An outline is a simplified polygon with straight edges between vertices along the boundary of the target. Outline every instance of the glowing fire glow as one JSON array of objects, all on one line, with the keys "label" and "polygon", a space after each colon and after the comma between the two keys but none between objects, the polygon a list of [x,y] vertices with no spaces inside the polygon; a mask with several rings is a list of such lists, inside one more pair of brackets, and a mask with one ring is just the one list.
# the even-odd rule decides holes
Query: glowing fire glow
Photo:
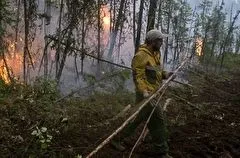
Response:
[{"label": "glowing fire glow", "polygon": [[103,24],[104,30],[105,31],[109,31],[110,25],[110,12],[108,7],[104,5],[101,7],[101,16]]},{"label": "glowing fire glow", "polygon": [[110,24],[110,17],[105,16],[103,19],[103,22],[105,26],[109,26]]},{"label": "glowing fire glow", "polygon": [[6,67],[2,65],[2,61],[0,64],[1,65],[0,70],[0,78],[7,84],[11,83],[10,82],[10,81],[7,71]]},{"label": "glowing fire glow", "polygon": [[102,45],[107,46],[109,38],[110,29],[111,23],[110,12],[109,8],[105,5],[101,6],[101,16],[103,28],[103,32],[101,36],[102,39],[101,40]]},{"label": "glowing fire glow", "polygon": [[[11,80],[10,81],[9,74],[12,77],[20,75],[22,66],[22,53],[20,52],[15,51],[15,43],[12,42],[8,40],[5,41],[9,44],[8,45],[7,50],[4,57],[6,57],[5,58],[7,65],[5,63],[3,58],[0,58],[0,78],[7,84],[9,84]],[[15,76],[12,76],[13,75]]]},{"label": "glowing fire glow", "polygon": [[202,49],[203,45],[203,41],[200,37],[196,39],[196,50],[195,51],[198,56],[202,56],[203,54]]}]

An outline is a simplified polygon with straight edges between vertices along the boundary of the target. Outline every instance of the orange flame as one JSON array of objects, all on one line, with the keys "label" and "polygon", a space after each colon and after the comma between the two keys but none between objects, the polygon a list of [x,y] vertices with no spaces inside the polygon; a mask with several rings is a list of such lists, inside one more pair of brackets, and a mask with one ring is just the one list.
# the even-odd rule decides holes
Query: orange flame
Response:
[{"label": "orange flame", "polygon": [[[10,79],[8,75],[7,70],[5,66],[1,66],[0,69],[0,78],[7,84],[11,83],[10,82]],[[0,65],[2,65],[1,62]]]},{"label": "orange flame", "polygon": [[109,8],[105,5],[102,5],[101,8],[101,16],[103,28],[103,34],[101,35],[102,37],[102,44],[105,46],[107,46],[109,38],[110,28],[111,23],[110,12]]},{"label": "orange flame", "polygon": [[106,16],[104,18],[103,16],[103,21],[104,25],[106,28],[109,27],[110,23],[110,17]]},{"label": "orange flame", "polygon": [[[10,76],[12,77],[20,75],[22,66],[22,59],[21,52],[16,51],[16,44],[10,41],[11,40],[6,40],[7,45],[8,45],[7,49],[7,53],[5,53],[5,60],[7,64],[7,65],[5,64],[4,59],[0,59],[0,78],[7,84],[9,84],[11,81],[9,77],[9,75],[12,75]],[[9,71],[10,74],[9,73],[8,75],[8,71]],[[8,70],[7,69],[8,67]],[[12,76],[13,75],[15,76]]]},{"label": "orange flame", "polygon": [[203,41],[199,36],[196,40],[196,48],[195,53],[196,51],[197,56],[202,56],[203,54],[202,49],[203,45]]},{"label": "orange flame", "polygon": [[109,31],[110,25],[110,12],[108,7],[103,5],[101,8],[101,14],[103,22],[104,31]]}]

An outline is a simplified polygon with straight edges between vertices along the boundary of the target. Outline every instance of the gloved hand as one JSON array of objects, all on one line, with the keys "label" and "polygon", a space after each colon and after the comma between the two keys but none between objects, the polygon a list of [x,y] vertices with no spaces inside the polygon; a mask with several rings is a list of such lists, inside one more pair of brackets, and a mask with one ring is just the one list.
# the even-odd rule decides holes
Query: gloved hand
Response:
[{"label": "gloved hand", "polygon": [[150,96],[150,92],[146,90],[144,90],[143,95],[144,98],[148,98]]}]

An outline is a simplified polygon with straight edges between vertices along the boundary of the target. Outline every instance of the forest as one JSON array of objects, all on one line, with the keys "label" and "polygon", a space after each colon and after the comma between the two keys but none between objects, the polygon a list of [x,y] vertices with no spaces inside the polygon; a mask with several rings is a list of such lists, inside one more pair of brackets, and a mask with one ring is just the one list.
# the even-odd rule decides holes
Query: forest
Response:
[{"label": "forest", "polygon": [[[175,158],[240,158],[240,152],[240,8],[240,0],[0,0],[0,157],[4,158],[13,157],[36,158],[40,157],[59,158],[71,157],[76,158],[88,158],[92,157],[107,158],[153,158],[152,144],[153,140],[147,127],[152,113],[137,128],[133,135],[125,139],[124,143],[127,149],[123,151],[116,150],[111,144],[112,139],[117,138],[125,127],[142,111],[144,107],[154,103],[153,114],[157,106],[161,106],[166,119],[169,136],[168,140],[169,148],[169,154]],[[138,54],[139,48],[146,42],[147,34],[152,29],[159,30],[166,35],[160,49],[160,59],[161,71],[171,72],[173,75],[165,79],[158,89],[139,103],[135,101],[137,95],[132,64],[133,58]]]}]

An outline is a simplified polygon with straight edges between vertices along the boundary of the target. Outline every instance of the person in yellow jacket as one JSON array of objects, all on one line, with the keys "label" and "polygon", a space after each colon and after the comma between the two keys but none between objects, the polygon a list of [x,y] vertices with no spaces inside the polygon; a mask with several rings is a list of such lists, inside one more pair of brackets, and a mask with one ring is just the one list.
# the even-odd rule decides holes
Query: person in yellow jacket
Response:
[{"label": "person in yellow jacket", "polygon": [[[150,30],[146,36],[145,44],[140,46],[132,61],[133,77],[136,89],[136,103],[143,101],[143,99],[148,97],[158,89],[162,83],[162,79],[167,79],[173,73],[166,72],[161,69],[160,54],[160,47],[162,46],[163,40],[166,36],[157,30]],[[168,154],[168,150],[169,150],[167,141],[168,137],[168,133],[166,125],[166,121],[163,115],[162,110],[158,105],[150,120],[148,127],[152,138],[153,146],[153,153],[161,158],[172,158]],[[125,147],[122,144],[121,140],[133,134],[135,130],[138,126],[142,122],[147,120],[153,108],[153,105],[149,104],[143,108],[135,119],[123,129],[119,139],[115,138],[111,143],[115,148],[121,151],[125,151]]]}]

